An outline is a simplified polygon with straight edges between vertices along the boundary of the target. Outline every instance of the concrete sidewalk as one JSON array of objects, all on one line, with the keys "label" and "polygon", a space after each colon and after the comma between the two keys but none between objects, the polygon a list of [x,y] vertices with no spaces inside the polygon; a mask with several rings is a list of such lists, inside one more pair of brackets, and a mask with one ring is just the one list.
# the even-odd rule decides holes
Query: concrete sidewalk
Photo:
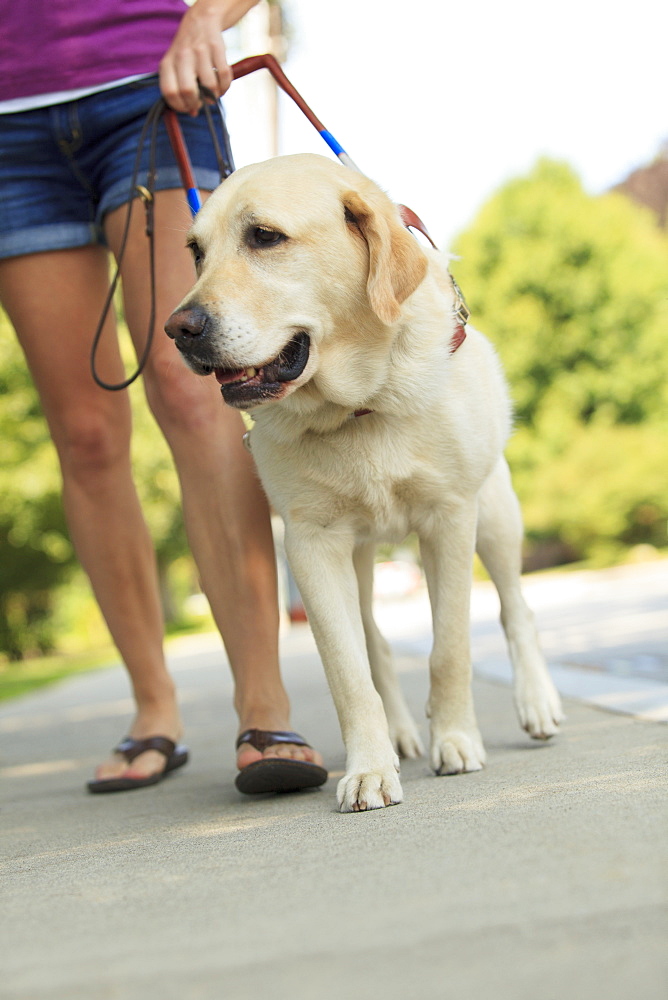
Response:
[{"label": "concrete sidewalk", "polygon": [[[87,796],[82,788],[101,752],[120,738],[131,707],[122,668],[93,673],[7,705],[0,714],[4,746],[2,809],[3,840],[0,997],[15,1000],[248,1000],[257,996],[327,1000],[352,994],[387,1000],[414,998],[470,1000],[664,1000],[668,981],[666,899],[667,876],[666,726],[566,701],[568,717],[562,736],[548,744],[531,743],[518,728],[507,685],[478,678],[474,695],[489,760],[483,773],[436,779],[423,761],[403,764],[404,805],[367,814],[339,815],[333,793],[345,761],[337,721],[309,632],[300,626],[284,638],[284,673],[295,708],[293,724],[324,753],[332,776],[323,791],[247,800],[234,790],[232,686],[220,653],[208,637],[172,650],[172,664],[181,693],[192,755],[191,765],[154,788],[116,796]],[[401,655],[402,681],[415,716],[422,719],[428,679],[423,658]]]}]

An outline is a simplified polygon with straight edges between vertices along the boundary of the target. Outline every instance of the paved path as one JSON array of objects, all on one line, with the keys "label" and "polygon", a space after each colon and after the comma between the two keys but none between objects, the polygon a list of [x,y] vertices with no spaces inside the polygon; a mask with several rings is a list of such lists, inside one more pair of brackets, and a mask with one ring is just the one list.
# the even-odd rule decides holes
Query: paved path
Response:
[{"label": "paved path", "polygon": [[[475,681],[475,699],[490,761],[483,773],[435,779],[423,761],[403,764],[404,805],[368,814],[340,815],[334,809],[334,787],[344,759],[335,716],[307,630],[295,627],[284,639],[285,676],[296,707],[293,723],[322,748],[333,775],[324,791],[247,801],[233,789],[231,684],[210,636],[170,647],[194,757],[189,767],[153,789],[119,796],[87,797],[81,789],[101,751],[120,737],[130,706],[121,668],[92,673],[7,705],[0,713],[3,840],[0,997],[6,1000],[246,1000],[267,994],[274,1000],[333,1000],[353,994],[375,1000],[536,1000],[664,1000],[668,969],[666,958],[666,756],[668,725],[628,714],[612,713],[569,698],[563,735],[546,745],[532,743],[516,727],[509,688],[489,668],[504,661],[492,599],[484,585],[474,597],[474,652],[485,674]],[[654,689],[654,710],[661,699],[661,660],[667,653],[665,617],[655,615],[654,599],[667,593],[665,564],[612,574],[571,577],[567,589],[546,577],[527,581],[551,661],[568,670],[609,678],[612,691],[627,662],[644,665]],[[399,604],[379,611],[391,624],[408,699],[419,718],[427,694],[418,599],[401,625]],[[645,620],[619,636],[621,612]],[[596,618],[584,591],[601,604]]]}]

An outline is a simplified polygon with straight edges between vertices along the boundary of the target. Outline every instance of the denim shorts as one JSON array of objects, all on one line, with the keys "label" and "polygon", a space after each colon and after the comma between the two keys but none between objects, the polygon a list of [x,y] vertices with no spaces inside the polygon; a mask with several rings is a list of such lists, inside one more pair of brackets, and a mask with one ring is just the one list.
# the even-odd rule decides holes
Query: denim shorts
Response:
[{"label": "denim shorts", "polygon": [[[90,95],[72,102],[0,116],[0,259],[38,252],[105,243],[102,225],[105,213],[118,208],[137,194],[130,189],[142,127],[149,109],[161,95],[155,76]],[[214,146],[204,114],[197,117],[178,116],[198,187],[211,192],[221,181]],[[159,124],[157,136],[155,190],[179,188],[183,185],[163,122]],[[213,109],[220,147],[230,160],[227,136],[220,115]],[[149,158],[147,140],[136,183],[146,186]],[[230,161],[228,173],[234,168]]]}]

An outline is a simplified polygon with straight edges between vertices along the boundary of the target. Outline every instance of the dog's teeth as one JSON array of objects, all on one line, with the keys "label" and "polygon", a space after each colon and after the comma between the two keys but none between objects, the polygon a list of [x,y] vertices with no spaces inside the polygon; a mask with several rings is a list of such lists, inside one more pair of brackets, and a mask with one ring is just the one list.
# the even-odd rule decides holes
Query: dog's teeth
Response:
[{"label": "dog's teeth", "polygon": [[241,382],[247,382],[248,380],[248,376],[249,375],[245,374],[241,376],[239,380]]},{"label": "dog's teeth", "polygon": [[256,369],[254,367],[250,367],[246,369],[246,374],[248,378],[254,378],[257,373]]}]

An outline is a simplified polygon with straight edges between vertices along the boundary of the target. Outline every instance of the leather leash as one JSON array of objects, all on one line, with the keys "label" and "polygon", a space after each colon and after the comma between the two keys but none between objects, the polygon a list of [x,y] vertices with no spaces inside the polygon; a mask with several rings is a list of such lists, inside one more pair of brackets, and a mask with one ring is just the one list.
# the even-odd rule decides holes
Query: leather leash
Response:
[{"label": "leather leash", "polygon": [[[112,391],[125,389],[137,379],[144,369],[152,342],[155,319],[155,285],[154,222],[155,149],[158,124],[163,118],[191,212],[194,217],[201,207],[202,200],[196,184],[187,149],[176,113],[160,98],[149,111],[140,136],[130,189],[127,214],[114,276],[93,341],[91,352],[91,370],[94,380],[100,387]],[[98,375],[96,369],[96,356],[105,320],[117,287],[128,237],[135,190],[139,193],[145,207],[146,217],[146,234],[149,240],[149,261],[151,296],[149,324],[145,345],[134,374],[119,384],[106,383]],[[361,172],[347,152],[318,118],[286,76],[274,56],[268,53],[242,59],[231,66],[233,81],[264,67],[269,71],[280,88],[293,100],[340,161],[351,169]],[[222,118],[222,107],[211,92],[200,86],[200,92],[205,99],[203,106],[215,151],[222,181],[229,175],[228,165],[233,162],[229,147],[225,149],[226,160],[216,134],[208,101],[214,104]],[[454,311],[457,322],[451,342],[451,353],[457,350],[466,337],[466,324],[470,316],[464,297],[454,278],[450,275],[455,295]],[[436,250],[436,245],[419,217],[409,207],[398,205],[399,213],[406,228],[418,230]],[[150,135],[150,158],[147,186],[136,185],[144,146]],[[359,410],[355,416],[373,411]],[[228,136],[223,121],[223,137]]]}]

